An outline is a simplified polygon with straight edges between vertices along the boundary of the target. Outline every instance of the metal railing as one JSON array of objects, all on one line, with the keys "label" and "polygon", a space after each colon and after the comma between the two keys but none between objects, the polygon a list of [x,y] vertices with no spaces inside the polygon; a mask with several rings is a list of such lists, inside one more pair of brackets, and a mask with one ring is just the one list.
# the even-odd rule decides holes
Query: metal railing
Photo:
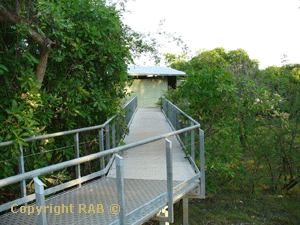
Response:
[{"label": "metal railing", "polygon": [[[128,120],[127,126],[130,126],[128,124],[133,117],[137,109],[137,97],[135,97],[122,108],[128,113],[124,116],[120,115],[116,115],[108,119],[104,124],[90,127],[83,128],[67,131],[59,132],[51,134],[43,135],[24,139],[25,142],[30,142],[38,140],[48,139],[53,138],[74,134],[74,144],[75,158],[80,158],[79,145],[79,134],[85,132],[94,130],[98,130],[99,152],[103,152],[108,150],[112,147],[115,148],[117,144],[116,141],[116,127],[115,121],[117,117],[121,117],[121,119],[126,123]],[[77,185],[81,186],[81,182],[82,183],[95,178],[96,177],[104,175],[107,172],[113,161],[113,157],[111,160],[111,154],[107,154],[107,165],[105,165],[105,158],[103,157],[100,158],[100,171],[91,174],[83,177],[81,175],[80,163],[75,165],[76,179],[48,189],[44,191],[46,195]],[[35,194],[26,195],[26,178],[21,180],[20,179],[21,194],[21,198],[4,204],[0,205],[0,212],[6,210],[10,208],[13,203],[19,205],[23,204],[27,204],[27,202],[35,200]],[[29,174],[25,172],[23,148],[20,147],[20,151],[21,153],[18,158],[19,176],[23,174]],[[1,142],[0,147],[8,146],[13,145],[13,141],[9,141],[5,142]],[[1,180],[0,179],[0,183],[5,183],[6,178]],[[5,185],[0,185],[0,187],[7,186]],[[111,124],[111,130],[109,129]],[[106,145],[104,148],[104,143]],[[34,176],[29,178],[36,177]],[[38,170],[34,170],[33,172]]]},{"label": "metal railing", "polygon": [[[195,130],[190,130],[190,138],[188,132],[183,132],[176,136],[179,142],[185,151],[188,156],[189,152],[187,148],[188,143],[190,143],[190,154],[194,164],[195,162],[195,142],[199,143],[200,172],[202,172],[200,180],[201,180],[200,193],[201,191],[201,198],[205,198],[205,167],[204,144],[204,131],[200,129],[200,125],[199,123],[184,112],[171,102],[162,96],[162,110],[169,123],[173,130],[181,130],[187,127],[197,125],[199,126],[199,128]],[[194,134],[198,131],[198,137]]]},{"label": "metal railing", "polygon": [[[178,108],[173,107],[169,100],[163,99],[169,108],[172,107],[182,114],[194,122],[190,126],[151,138],[122,146],[116,147],[78,158],[42,168],[10,177],[0,180],[0,188],[12,184],[33,178],[35,183],[35,189],[36,193],[30,196],[26,196],[17,200],[10,202],[0,206],[0,211],[11,208],[14,204],[19,205],[23,204],[36,198],[36,204],[39,206],[45,206],[45,196],[55,192],[86,181],[106,174],[111,166],[114,159],[116,159],[118,200],[118,203],[120,207],[119,220],[112,224],[124,224],[139,215],[141,211],[144,211],[150,208],[154,205],[158,205],[162,208],[167,203],[170,212],[168,218],[158,218],[161,220],[172,222],[174,221],[173,210],[173,198],[173,193],[181,193],[175,198],[180,199],[187,193],[181,190],[194,183],[200,178],[201,186],[200,198],[204,198],[205,194],[204,141],[204,136],[203,132],[200,128],[200,124],[195,121]],[[125,208],[124,178],[123,163],[123,158],[118,155],[119,152],[126,150],[130,150],[136,147],[160,140],[166,139],[167,185],[167,192],[166,192],[130,213],[126,213]],[[196,173],[196,175],[185,181],[173,188],[173,175],[172,163],[171,142],[167,140],[171,136],[183,134],[196,130],[199,130],[199,137],[200,145],[199,145],[201,168],[201,173],[199,170],[194,159],[190,156],[188,157]],[[67,183],[45,190],[43,185],[38,176],[69,167],[74,166],[78,166],[82,163],[101,158],[114,154],[105,168],[104,168],[99,171],[83,177],[78,176],[78,178]],[[38,224],[47,224],[46,215],[42,213],[38,217]],[[105,124],[94,127],[93,129],[100,129],[99,133],[100,143],[102,138],[101,133],[103,129],[109,122],[106,122]],[[172,123],[178,121],[178,119],[173,120],[171,116]],[[132,103],[134,109],[137,105]],[[167,114],[170,114],[167,109]],[[73,133],[78,133],[78,131]]]}]

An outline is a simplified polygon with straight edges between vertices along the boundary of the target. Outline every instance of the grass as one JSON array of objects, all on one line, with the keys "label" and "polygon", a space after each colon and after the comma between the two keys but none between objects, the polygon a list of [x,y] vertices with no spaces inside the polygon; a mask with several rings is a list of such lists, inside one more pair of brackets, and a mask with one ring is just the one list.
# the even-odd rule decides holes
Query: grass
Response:
[{"label": "grass", "polygon": [[[300,224],[300,201],[299,196],[292,196],[270,195],[266,194],[258,197],[248,195],[243,193],[228,191],[224,191],[209,197],[203,200],[199,199],[189,199],[189,225],[208,224]],[[182,206],[181,202],[175,203],[175,225],[182,224]],[[158,224],[158,221],[148,221],[147,225],[153,224]]]}]

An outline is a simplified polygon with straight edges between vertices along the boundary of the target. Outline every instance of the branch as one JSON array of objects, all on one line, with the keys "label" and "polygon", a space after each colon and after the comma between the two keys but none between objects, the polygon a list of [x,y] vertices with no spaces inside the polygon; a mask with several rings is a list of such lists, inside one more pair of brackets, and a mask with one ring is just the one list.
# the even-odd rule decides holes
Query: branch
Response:
[{"label": "branch", "polygon": [[18,16],[20,11],[21,5],[19,0],[15,0],[16,10],[15,8],[15,12]]},{"label": "branch", "polygon": [[19,17],[19,16],[16,15],[11,13],[4,8],[3,4],[1,4],[0,7],[0,18],[4,21],[6,21],[12,23],[17,24],[21,23],[21,21]]},{"label": "branch", "polygon": [[[29,28],[27,32],[27,35],[37,42],[39,44],[42,46],[49,47],[55,43],[45,36],[43,36],[31,28],[26,24],[24,25]],[[4,5],[0,5],[0,19],[4,21],[15,24],[20,24],[22,21],[19,16],[12,13],[6,10],[3,6]]]},{"label": "branch", "polygon": [[39,27],[35,24],[33,23],[27,23],[23,21],[22,20],[19,16],[18,14],[20,9],[20,4],[18,0],[16,0],[16,14],[14,14],[10,12],[4,8],[3,4],[0,5],[0,19],[16,25],[21,24],[28,29],[26,32],[28,36],[38,43],[40,46],[41,44],[41,50],[40,61],[36,68],[35,75],[35,76],[38,80],[39,83],[42,83],[45,75],[47,64],[47,62],[50,50],[51,44],[54,44],[54,42],[44,35],[39,34],[39,33],[30,27],[31,24],[34,24],[39,31]]}]

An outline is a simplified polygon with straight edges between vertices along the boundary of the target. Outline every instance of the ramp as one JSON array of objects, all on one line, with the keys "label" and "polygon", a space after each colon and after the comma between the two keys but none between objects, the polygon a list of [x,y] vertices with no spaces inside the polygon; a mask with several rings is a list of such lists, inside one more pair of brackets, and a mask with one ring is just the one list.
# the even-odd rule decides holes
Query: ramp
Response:
[{"label": "ramp", "polygon": [[[128,150],[121,154],[124,159],[124,175],[125,179],[165,180],[167,179],[166,166],[166,148],[164,139],[154,142]],[[171,132],[172,130],[161,110],[157,108],[139,108],[130,127],[130,131],[128,136],[123,140],[127,144],[132,143],[153,137]],[[168,139],[172,142],[173,180],[178,181],[184,181],[196,175],[196,174],[189,161],[186,157],[176,137],[174,135]],[[108,177],[116,178],[116,168],[114,164],[108,174]]]},{"label": "ramp", "polygon": [[[186,157],[176,135],[185,131],[174,131],[169,124],[171,123],[158,108],[143,108],[137,110],[130,127],[130,134],[123,140],[127,145],[118,147],[98,153],[94,157],[99,158],[112,153],[122,155],[124,164],[123,168],[124,172],[125,201],[126,205],[125,209],[120,212],[125,212],[126,224],[140,224],[156,216],[159,211],[182,198],[199,186],[200,173],[197,167],[191,158]],[[53,196],[46,199],[44,208],[48,224],[123,224],[122,219],[119,215],[120,211],[119,201],[118,197],[116,164],[114,160],[107,174],[97,172],[99,178],[83,185]],[[10,208],[14,211],[6,214],[0,217],[0,224],[43,224],[38,219],[39,212],[35,204],[18,209]],[[171,154],[173,167],[173,179],[167,180],[167,169],[166,145],[165,138],[168,138],[172,143]],[[67,165],[75,165],[79,164],[79,160],[89,161],[86,156],[72,161]],[[168,188],[168,181],[173,184],[173,195],[170,199],[170,192]],[[156,218],[166,221],[170,218]],[[187,131],[195,128],[191,127],[184,129]],[[29,176],[33,172],[23,173]],[[173,197],[173,202],[169,202]]]}]

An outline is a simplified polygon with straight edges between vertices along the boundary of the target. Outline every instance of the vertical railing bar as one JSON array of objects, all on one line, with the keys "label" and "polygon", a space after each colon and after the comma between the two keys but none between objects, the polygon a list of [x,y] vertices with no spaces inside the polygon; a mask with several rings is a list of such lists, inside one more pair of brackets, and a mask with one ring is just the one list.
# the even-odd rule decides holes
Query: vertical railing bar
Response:
[{"label": "vertical railing bar", "polygon": [[[19,145],[20,151],[20,155],[18,157],[18,162],[19,174],[21,174],[25,173],[24,160],[23,148],[20,146]],[[21,193],[21,197],[25,197],[26,195],[26,180],[22,180],[21,182],[20,180]],[[27,203],[25,203],[25,206],[27,206]]]},{"label": "vertical railing bar", "polygon": [[[195,160],[195,133],[194,129],[192,130],[191,131],[191,156],[194,162]],[[190,125],[192,126],[195,124],[191,121],[190,120]]]},{"label": "vertical railing bar", "polygon": [[179,117],[178,113],[179,113],[177,109],[175,107],[175,113],[176,121],[176,125],[175,130],[178,130],[179,126]]},{"label": "vertical railing bar", "polygon": [[167,102],[167,106],[168,118],[171,122],[172,124],[171,117],[171,111],[169,102]]},{"label": "vertical railing bar", "polygon": [[168,109],[169,115],[169,119],[172,125],[173,125],[173,121],[172,112],[172,107],[168,102]]},{"label": "vertical railing bar", "polygon": [[204,131],[200,129],[199,130],[200,146],[200,162],[201,178],[200,176],[201,184],[200,188],[201,190],[201,198],[205,198],[205,155],[204,138]]},{"label": "vertical railing bar", "polygon": [[174,125],[173,125],[175,130],[178,130],[176,128],[177,116],[175,107],[173,105],[173,109],[174,121]]},{"label": "vertical railing bar", "polygon": [[[34,177],[35,192],[36,198],[36,204],[41,210],[40,214],[36,216],[39,218],[38,219],[38,225],[47,225],[47,221],[45,209],[45,199],[44,184],[40,181],[38,177]],[[34,206],[29,206],[32,207]]]},{"label": "vertical railing bar", "polygon": [[[184,124],[182,120],[180,122],[180,111],[179,113],[179,130],[183,128],[184,128]],[[181,133],[180,136],[181,142],[184,143],[184,133]]]},{"label": "vertical railing bar", "polygon": [[[110,139],[109,128],[109,124],[107,124],[105,128],[106,140],[106,150],[109,150],[110,148]],[[111,161],[110,160],[110,155],[107,155],[107,162]]]},{"label": "vertical railing bar", "polygon": [[124,174],[124,166],[123,157],[122,157],[117,154],[116,157],[116,174],[117,184],[118,200],[118,204],[120,208],[119,213],[119,224],[121,225],[125,225],[126,223],[126,213],[125,208],[126,210],[125,197],[125,193]]},{"label": "vertical railing bar", "polygon": [[116,124],[116,146],[119,146],[119,130],[120,126],[118,118],[117,117]]},{"label": "vertical railing bar", "polygon": [[[185,138],[185,143],[184,141],[185,147],[185,149],[188,143],[188,132],[187,130],[184,134]],[[184,126],[184,128],[188,127],[188,125],[185,121]]]},{"label": "vertical railing bar", "polygon": [[172,223],[174,222],[173,203],[173,174],[172,155],[171,150],[172,146],[172,142],[167,139],[166,140],[166,156],[167,174],[167,184],[168,202],[168,217],[170,222]]},{"label": "vertical railing bar", "polygon": [[175,129],[176,129],[175,126],[175,116],[174,109],[173,105],[171,105],[172,111],[172,124],[174,128]]},{"label": "vertical railing bar", "polygon": [[[104,150],[104,146],[103,133],[103,129],[102,127],[99,131],[99,152],[105,151]],[[103,170],[105,167],[105,161],[104,156],[102,157],[100,157],[100,170]]]},{"label": "vertical railing bar", "polygon": [[112,147],[115,148],[116,146],[116,136],[115,123],[113,123],[112,128]]},{"label": "vertical railing bar", "polygon": [[[74,142],[75,154],[75,158],[79,158],[80,157],[79,142],[79,133],[76,133],[74,136]],[[80,164],[79,164],[75,166],[76,174],[76,178],[79,179],[81,177]],[[81,181],[79,184],[79,187],[81,187]]]},{"label": "vertical railing bar", "polygon": [[176,129],[176,110],[174,106],[172,106],[173,110],[173,123],[175,124],[173,124],[175,131]]},{"label": "vertical railing bar", "polygon": [[119,134],[120,130],[120,125],[118,117],[117,116],[116,125],[117,125],[116,128],[116,146],[119,146],[119,142],[120,132]]}]

